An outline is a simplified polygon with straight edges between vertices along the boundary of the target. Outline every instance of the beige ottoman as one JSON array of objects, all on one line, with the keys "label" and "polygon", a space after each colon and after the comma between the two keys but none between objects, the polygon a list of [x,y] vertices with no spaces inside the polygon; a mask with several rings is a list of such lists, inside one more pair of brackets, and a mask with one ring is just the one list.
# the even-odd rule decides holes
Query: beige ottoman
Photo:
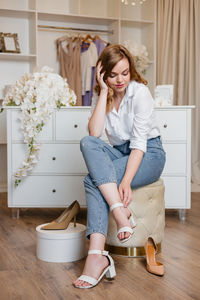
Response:
[{"label": "beige ottoman", "polygon": [[162,179],[159,179],[158,181],[152,184],[139,188],[133,190],[133,200],[129,206],[129,208],[133,215],[137,225],[134,229],[134,233],[132,237],[125,243],[121,243],[117,237],[117,227],[111,212],[109,218],[109,225],[107,238],[106,243],[106,250],[114,254],[122,255],[127,256],[141,256],[145,255],[144,245],[148,237],[151,236],[157,244],[159,253],[161,250],[161,242],[164,236],[165,218],[164,185]]}]

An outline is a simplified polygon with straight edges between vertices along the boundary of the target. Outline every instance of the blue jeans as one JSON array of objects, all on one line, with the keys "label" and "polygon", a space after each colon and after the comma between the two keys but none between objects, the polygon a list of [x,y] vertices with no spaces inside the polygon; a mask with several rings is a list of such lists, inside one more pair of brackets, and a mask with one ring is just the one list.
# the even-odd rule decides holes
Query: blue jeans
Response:
[{"label": "blue jeans", "polygon": [[[86,136],[80,141],[80,146],[89,174],[84,178],[84,182],[88,212],[87,217],[87,228],[86,235],[89,239],[91,233],[102,233],[106,238],[107,234],[109,211],[109,206],[98,188],[100,185],[111,182],[115,182],[118,187],[123,178],[131,149],[129,147],[130,142],[129,141],[121,145],[112,147],[102,140],[93,136]],[[163,170],[165,163],[165,154],[160,137],[158,137],[147,140],[147,151],[145,152],[138,170],[131,183],[131,188],[136,188],[150,184],[158,180]]]}]

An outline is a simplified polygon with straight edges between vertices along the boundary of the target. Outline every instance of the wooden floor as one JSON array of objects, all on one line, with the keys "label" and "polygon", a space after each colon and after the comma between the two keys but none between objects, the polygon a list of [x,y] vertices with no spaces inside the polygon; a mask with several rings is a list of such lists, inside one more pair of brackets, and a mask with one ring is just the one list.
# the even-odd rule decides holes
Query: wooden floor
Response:
[{"label": "wooden floor", "polygon": [[[84,260],[79,261],[72,263],[49,263],[41,261],[36,258],[36,240],[35,227],[40,224],[47,222],[55,218],[63,210],[57,209],[25,209],[20,212],[20,219],[16,220],[12,219],[10,210],[6,206],[6,194],[0,194],[0,300],[41,300],[46,299],[50,300],[93,299],[148,300],[154,299],[179,300],[200,299],[200,193],[192,193],[192,209],[187,212],[187,219],[185,223],[179,221],[178,216],[176,211],[166,211],[166,223],[165,238],[162,245],[162,253],[157,256],[160,261],[164,263],[166,270],[164,277],[158,277],[147,272],[145,268],[145,262],[144,258],[130,258],[117,256],[113,256],[115,262],[117,273],[117,277],[112,281],[103,279],[97,287],[87,290],[82,290],[74,288],[71,283],[73,279],[80,275],[84,264]],[[86,212],[82,211],[79,217],[80,223],[85,223],[86,216]]]}]

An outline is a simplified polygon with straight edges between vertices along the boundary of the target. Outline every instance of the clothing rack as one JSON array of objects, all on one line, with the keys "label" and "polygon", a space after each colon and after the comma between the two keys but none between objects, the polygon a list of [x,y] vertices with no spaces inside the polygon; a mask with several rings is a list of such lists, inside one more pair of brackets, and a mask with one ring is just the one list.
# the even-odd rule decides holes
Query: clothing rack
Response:
[{"label": "clothing rack", "polygon": [[67,31],[71,30],[76,31],[91,32],[108,33],[113,34],[113,30],[106,30],[96,29],[82,28],[66,27],[53,26],[47,25],[38,25],[39,30],[40,29],[44,29],[61,30],[67,30]]}]

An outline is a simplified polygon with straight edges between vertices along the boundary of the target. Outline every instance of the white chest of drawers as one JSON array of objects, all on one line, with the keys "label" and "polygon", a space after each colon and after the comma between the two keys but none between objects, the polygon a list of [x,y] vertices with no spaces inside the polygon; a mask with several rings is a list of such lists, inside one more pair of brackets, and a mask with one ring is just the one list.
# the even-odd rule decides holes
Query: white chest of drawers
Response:
[{"label": "white chest of drawers", "polygon": [[[23,143],[23,134],[20,128],[20,122],[18,118],[21,113],[19,108],[7,108],[7,145],[8,169],[8,205],[15,208],[26,207],[67,207],[73,200],[78,200],[82,207],[86,206],[83,178],[88,173],[79,147],[80,139],[88,134],[87,130],[87,126],[89,111],[89,107],[73,107],[59,110],[55,110],[49,122],[44,127],[40,137],[42,144],[40,152],[40,161],[28,177],[24,178],[17,188],[14,187],[14,181],[13,176],[15,172],[20,166],[25,157],[26,149],[27,146]],[[165,198],[166,204],[166,208],[180,209],[182,213],[180,216],[184,217],[183,210],[190,208],[190,188],[191,166],[191,111],[192,107],[186,106],[172,106],[174,107],[156,109],[157,117],[160,126],[163,143],[167,156],[166,164],[162,176],[164,180],[166,188]]]},{"label": "white chest of drawers", "polygon": [[50,120],[44,127],[40,137],[41,144],[40,155],[40,161],[32,171],[28,177],[24,178],[18,187],[14,187],[14,180],[13,176],[16,171],[21,165],[27,152],[27,145],[23,143],[23,133],[20,128],[20,122],[19,117],[21,113],[19,109],[13,108],[7,109],[7,131],[8,181],[8,203],[9,207],[65,207],[75,200],[78,200],[81,206],[86,206],[85,195],[83,183],[84,176],[88,173],[81,154],[79,144],[82,137],[88,135],[87,126],[89,109],[80,107],[59,110],[55,110]]},{"label": "white chest of drawers", "polygon": [[179,215],[180,219],[185,219],[185,209],[191,208],[191,113],[194,106],[174,106],[167,108],[156,108],[157,117],[161,133],[164,148],[166,152],[166,162],[165,167],[163,171],[162,177],[164,181],[165,185],[165,207],[171,209],[179,209]]}]

